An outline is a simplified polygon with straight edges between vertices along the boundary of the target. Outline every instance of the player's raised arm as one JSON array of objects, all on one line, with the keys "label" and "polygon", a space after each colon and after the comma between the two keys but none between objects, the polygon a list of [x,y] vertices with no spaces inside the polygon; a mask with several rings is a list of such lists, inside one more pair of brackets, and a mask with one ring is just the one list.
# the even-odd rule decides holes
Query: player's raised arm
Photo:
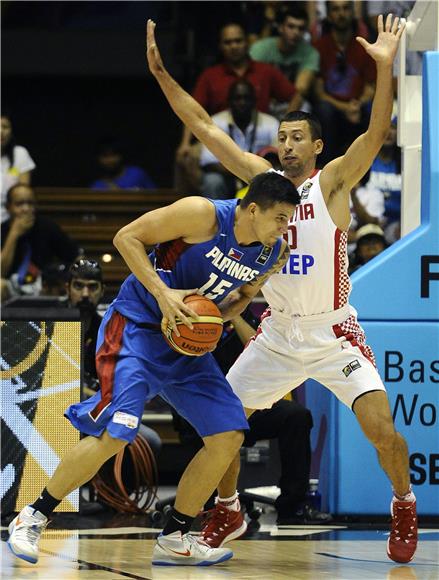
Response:
[{"label": "player's raised arm", "polygon": [[200,104],[187,93],[169,74],[163,64],[155,39],[155,23],[148,19],[147,26],[147,59],[150,70],[158,82],[162,90],[175,113],[194,134],[230,172],[248,183],[254,175],[265,171],[272,166],[269,162],[256,155],[242,151],[229,136],[215,125],[210,117]]},{"label": "player's raised arm", "polygon": [[371,44],[361,37],[356,39],[376,62],[377,72],[376,88],[369,125],[367,131],[356,139],[348,149],[344,156],[338,158],[327,164],[322,172],[321,179],[322,189],[329,191],[344,191],[348,193],[354,185],[360,181],[370,167],[384,142],[390,126],[393,101],[392,66],[405,25],[399,21],[398,17],[393,18],[389,13],[384,26],[382,14],[378,18],[378,36],[375,43]]},{"label": "player's raised arm", "polygon": [[135,276],[156,299],[163,315],[162,328],[166,329],[168,321],[179,336],[175,319],[180,318],[188,327],[193,328],[187,316],[197,318],[197,314],[183,302],[183,297],[195,293],[198,289],[184,290],[178,290],[169,288],[158,275],[146,253],[145,248],[160,243],[181,238],[190,241],[194,237],[194,244],[201,239],[210,239],[215,234],[217,225],[214,205],[207,200],[200,197],[187,197],[170,205],[147,213],[122,228],[117,233],[113,241],[116,247]]}]

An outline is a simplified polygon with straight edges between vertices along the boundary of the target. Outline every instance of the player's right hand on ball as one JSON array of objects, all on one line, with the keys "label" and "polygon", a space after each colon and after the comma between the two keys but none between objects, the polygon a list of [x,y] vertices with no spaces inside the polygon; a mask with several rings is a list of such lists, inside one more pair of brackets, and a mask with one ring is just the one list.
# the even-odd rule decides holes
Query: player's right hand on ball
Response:
[{"label": "player's right hand on ball", "polygon": [[163,315],[161,326],[162,332],[166,333],[168,326],[172,328],[179,337],[180,335],[176,320],[178,319],[182,321],[188,328],[192,329],[194,327],[188,317],[198,320],[198,314],[183,302],[185,297],[197,293],[197,289],[183,290],[178,290],[169,288],[162,293],[157,299],[161,311]]}]

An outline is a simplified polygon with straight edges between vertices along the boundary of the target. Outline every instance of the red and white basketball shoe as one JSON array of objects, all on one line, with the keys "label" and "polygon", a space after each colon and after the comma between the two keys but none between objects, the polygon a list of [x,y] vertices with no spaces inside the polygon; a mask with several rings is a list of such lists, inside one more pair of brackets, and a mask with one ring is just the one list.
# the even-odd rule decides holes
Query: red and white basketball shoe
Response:
[{"label": "red and white basketball shoe", "polygon": [[387,544],[387,554],[393,561],[401,563],[408,563],[413,559],[417,545],[417,525],[416,500],[410,501],[402,501],[394,497],[391,504],[392,526],[391,532]]},{"label": "red and white basketball shoe", "polygon": [[219,503],[217,503],[214,508],[206,512],[204,520],[202,521],[201,536],[204,542],[213,548],[217,548],[221,547],[225,544],[244,535],[247,529],[247,524],[241,511],[230,510]]}]

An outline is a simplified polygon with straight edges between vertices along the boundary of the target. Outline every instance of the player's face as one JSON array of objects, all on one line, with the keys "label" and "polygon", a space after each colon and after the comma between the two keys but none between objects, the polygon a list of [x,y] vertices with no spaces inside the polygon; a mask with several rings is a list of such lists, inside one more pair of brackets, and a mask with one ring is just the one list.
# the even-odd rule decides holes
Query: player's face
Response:
[{"label": "player's face", "polygon": [[278,137],[278,151],[279,157],[282,167],[286,174],[290,177],[301,175],[304,171],[307,165],[309,165],[321,151],[323,147],[323,142],[319,139],[313,141],[309,125],[307,121],[301,120],[302,121],[283,122],[279,128]]},{"label": "player's face", "polygon": [[284,22],[279,28],[279,32],[286,45],[291,48],[296,46],[300,41],[303,37],[304,33],[306,29],[306,24],[304,20],[295,18],[288,16]]},{"label": "player's face", "polygon": [[239,26],[232,25],[224,28],[221,34],[220,44],[220,48],[225,60],[232,63],[241,61],[247,55],[247,44],[244,32]]},{"label": "player's face", "polygon": [[67,291],[70,302],[74,307],[82,300],[87,299],[95,306],[97,306],[102,296],[103,288],[101,281],[79,278],[73,278],[67,286]]},{"label": "player's face", "polygon": [[282,202],[283,203],[277,203],[265,210],[256,205],[254,217],[254,228],[258,240],[265,245],[272,246],[276,243],[277,239],[287,233],[288,229],[288,222],[292,219],[296,206],[294,205]]}]

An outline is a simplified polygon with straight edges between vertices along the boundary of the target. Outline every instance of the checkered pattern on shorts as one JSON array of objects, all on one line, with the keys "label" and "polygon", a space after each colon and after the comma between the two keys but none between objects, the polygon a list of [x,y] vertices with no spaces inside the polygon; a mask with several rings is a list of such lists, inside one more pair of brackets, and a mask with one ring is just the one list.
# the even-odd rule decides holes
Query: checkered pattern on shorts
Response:
[{"label": "checkered pattern on shorts", "polygon": [[357,346],[368,360],[376,367],[375,357],[372,349],[366,343],[366,337],[364,332],[354,315],[350,315],[344,322],[333,326],[333,330],[338,339],[343,336],[354,346]]}]

